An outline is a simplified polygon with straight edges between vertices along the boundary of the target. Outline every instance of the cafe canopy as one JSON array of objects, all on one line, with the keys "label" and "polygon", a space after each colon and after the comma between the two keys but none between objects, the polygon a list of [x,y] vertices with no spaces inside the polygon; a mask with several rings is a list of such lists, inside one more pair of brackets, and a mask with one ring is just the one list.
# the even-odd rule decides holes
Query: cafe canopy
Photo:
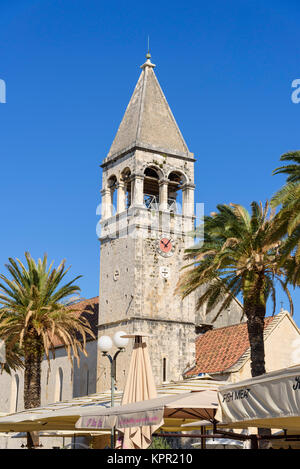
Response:
[{"label": "cafe canopy", "polygon": [[229,428],[243,428],[252,427],[276,429],[282,429],[291,432],[300,434],[300,365],[268,373],[257,377],[232,384],[220,387],[218,396],[220,405],[216,415],[217,420],[221,422]]},{"label": "cafe canopy", "polygon": [[163,426],[164,422],[164,418],[168,419],[193,420],[206,419],[213,423],[218,404],[217,395],[217,390],[201,390],[203,391],[191,392],[170,396],[166,396],[148,400],[136,402],[110,409],[90,408],[81,417],[76,424],[76,428],[81,429],[85,429],[89,428],[95,430],[111,428],[125,428],[156,425],[158,427]]},{"label": "cafe canopy", "polygon": [[[62,430],[76,431],[75,425],[79,418],[88,412],[98,409],[106,409],[110,407],[110,391],[102,393],[97,393],[62,402],[58,402],[37,408],[30,409],[0,417],[0,432],[55,431],[64,431]],[[220,382],[212,379],[208,376],[204,376],[176,382],[164,384],[157,388],[157,397],[176,396],[194,391],[209,390],[216,390],[220,387]],[[172,418],[165,418],[162,429],[169,431],[180,431],[182,423],[189,423],[200,419],[195,417],[185,418],[178,417],[173,416]],[[123,393],[118,390],[115,394],[115,406],[120,405]]]}]

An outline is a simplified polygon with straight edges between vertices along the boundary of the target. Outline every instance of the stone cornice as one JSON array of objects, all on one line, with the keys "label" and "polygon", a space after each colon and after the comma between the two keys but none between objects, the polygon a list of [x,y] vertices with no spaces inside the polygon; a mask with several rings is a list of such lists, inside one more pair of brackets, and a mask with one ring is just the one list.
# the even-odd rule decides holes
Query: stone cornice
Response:
[{"label": "stone cornice", "polygon": [[159,148],[140,142],[136,142],[129,147],[125,148],[122,150],[105,158],[103,162],[100,166],[103,168],[116,161],[120,158],[128,153],[138,150],[143,150],[151,152],[178,158],[181,159],[192,162],[194,162],[197,160],[193,157],[193,153],[189,153],[187,154],[183,153],[179,153],[175,151],[163,149],[164,148]]},{"label": "stone cornice", "polygon": [[103,328],[105,328],[109,326],[113,326],[118,325],[118,324],[128,322],[126,323],[132,322],[138,320],[142,321],[159,322],[174,324],[180,324],[187,325],[195,327],[195,323],[193,322],[178,320],[164,319],[160,318],[156,318],[144,316],[130,316],[132,317],[121,319],[116,321],[110,322],[108,322],[104,324],[98,324],[97,327],[98,329]]}]

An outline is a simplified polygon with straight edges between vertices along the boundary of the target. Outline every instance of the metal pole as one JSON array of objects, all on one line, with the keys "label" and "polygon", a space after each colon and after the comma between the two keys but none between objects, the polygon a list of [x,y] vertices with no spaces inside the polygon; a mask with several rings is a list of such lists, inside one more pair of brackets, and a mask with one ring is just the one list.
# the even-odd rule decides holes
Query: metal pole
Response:
[{"label": "metal pole", "polygon": [[[116,364],[117,356],[118,356],[120,352],[124,351],[124,348],[119,348],[115,354],[114,355],[113,359],[111,359],[111,407],[114,407],[114,395],[116,379]],[[115,428],[114,426],[111,432],[111,448],[114,449],[115,447]]]},{"label": "metal pole", "polygon": [[[206,449],[206,443],[205,438],[201,438],[201,449]],[[204,425],[202,428],[201,426],[201,435],[206,435],[206,429]]]},{"label": "metal pole", "polygon": [[[114,358],[111,362],[111,407],[114,407],[114,399],[115,381],[115,375],[114,370],[115,360],[115,356]],[[111,430],[111,448],[114,449],[115,445],[115,430],[114,426]]]},{"label": "metal pole", "polygon": [[[109,359],[110,363],[111,384],[111,407],[115,406],[114,405],[114,388],[115,384],[114,369],[114,364],[115,358],[114,356],[114,360],[109,353],[108,355],[108,352],[103,352],[103,356],[105,356]],[[113,450],[114,448],[114,427],[111,431],[110,445]]]},{"label": "metal pole", "polygon": [[[119,348],[119,349],[115,354],[113,359],[111,355],[106,352],[103,352],[103,355],[107,357],[109,359],[111,368],[111,407],[114,407],[114,393],[115,389],[116,373],[116,361],[118,354],[124,350],[123,348]],[[115,445],[115,428],[111,428],[111,448],[114,449]]]}]

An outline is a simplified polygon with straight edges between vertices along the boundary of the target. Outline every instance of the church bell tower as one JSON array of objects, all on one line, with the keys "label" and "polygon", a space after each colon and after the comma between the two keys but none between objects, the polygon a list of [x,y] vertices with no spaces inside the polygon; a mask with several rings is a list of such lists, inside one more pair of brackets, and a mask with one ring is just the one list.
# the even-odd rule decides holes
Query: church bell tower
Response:
[{"label": "church bell tower", "polygon": [[[113,336],[115,332],[122,330],[128,333],[144,332],[150,335],[147,341],[154,376],[157,384],[166,381],[182,379],[182,372],[193,364],[195,349],[195,307],[193,295],[183,301],[174,292],[182,268],[186,263],[183,258],[185,249],[194,242],[190,235],[194,227],[194,156],[189,151],[155,75],[151,55],[147,54],[147,60],[141,67],[142,71],[107,157],[103,160],[102,197],[101,232],[99,237],[101,245],[100,252],[99,334]],[[120,354],[117,361],[117,389],[123,389],[126,378],[133,344],[129,344],[125,352]],[[98,391],[110,389],[110,372],[108,360],[98,352]]]}]

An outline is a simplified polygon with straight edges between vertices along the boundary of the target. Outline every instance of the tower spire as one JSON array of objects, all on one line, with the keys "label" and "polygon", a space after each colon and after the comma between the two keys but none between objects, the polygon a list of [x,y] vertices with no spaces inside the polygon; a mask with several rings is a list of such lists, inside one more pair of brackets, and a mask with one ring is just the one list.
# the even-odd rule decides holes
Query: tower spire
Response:
[{"label": "tower spire", "polygon": [[192,157],[175,120],[167,101],[155,75],[154,70],[155,65],[151,61],[150,46],[146,56],[146,62],[141,66],[142,70],[138,81],[108,154],[107,158],[118,156],[123,152],[128,152],[128,148],[146,148],[168,154],[173,154],[185,157]]}]

